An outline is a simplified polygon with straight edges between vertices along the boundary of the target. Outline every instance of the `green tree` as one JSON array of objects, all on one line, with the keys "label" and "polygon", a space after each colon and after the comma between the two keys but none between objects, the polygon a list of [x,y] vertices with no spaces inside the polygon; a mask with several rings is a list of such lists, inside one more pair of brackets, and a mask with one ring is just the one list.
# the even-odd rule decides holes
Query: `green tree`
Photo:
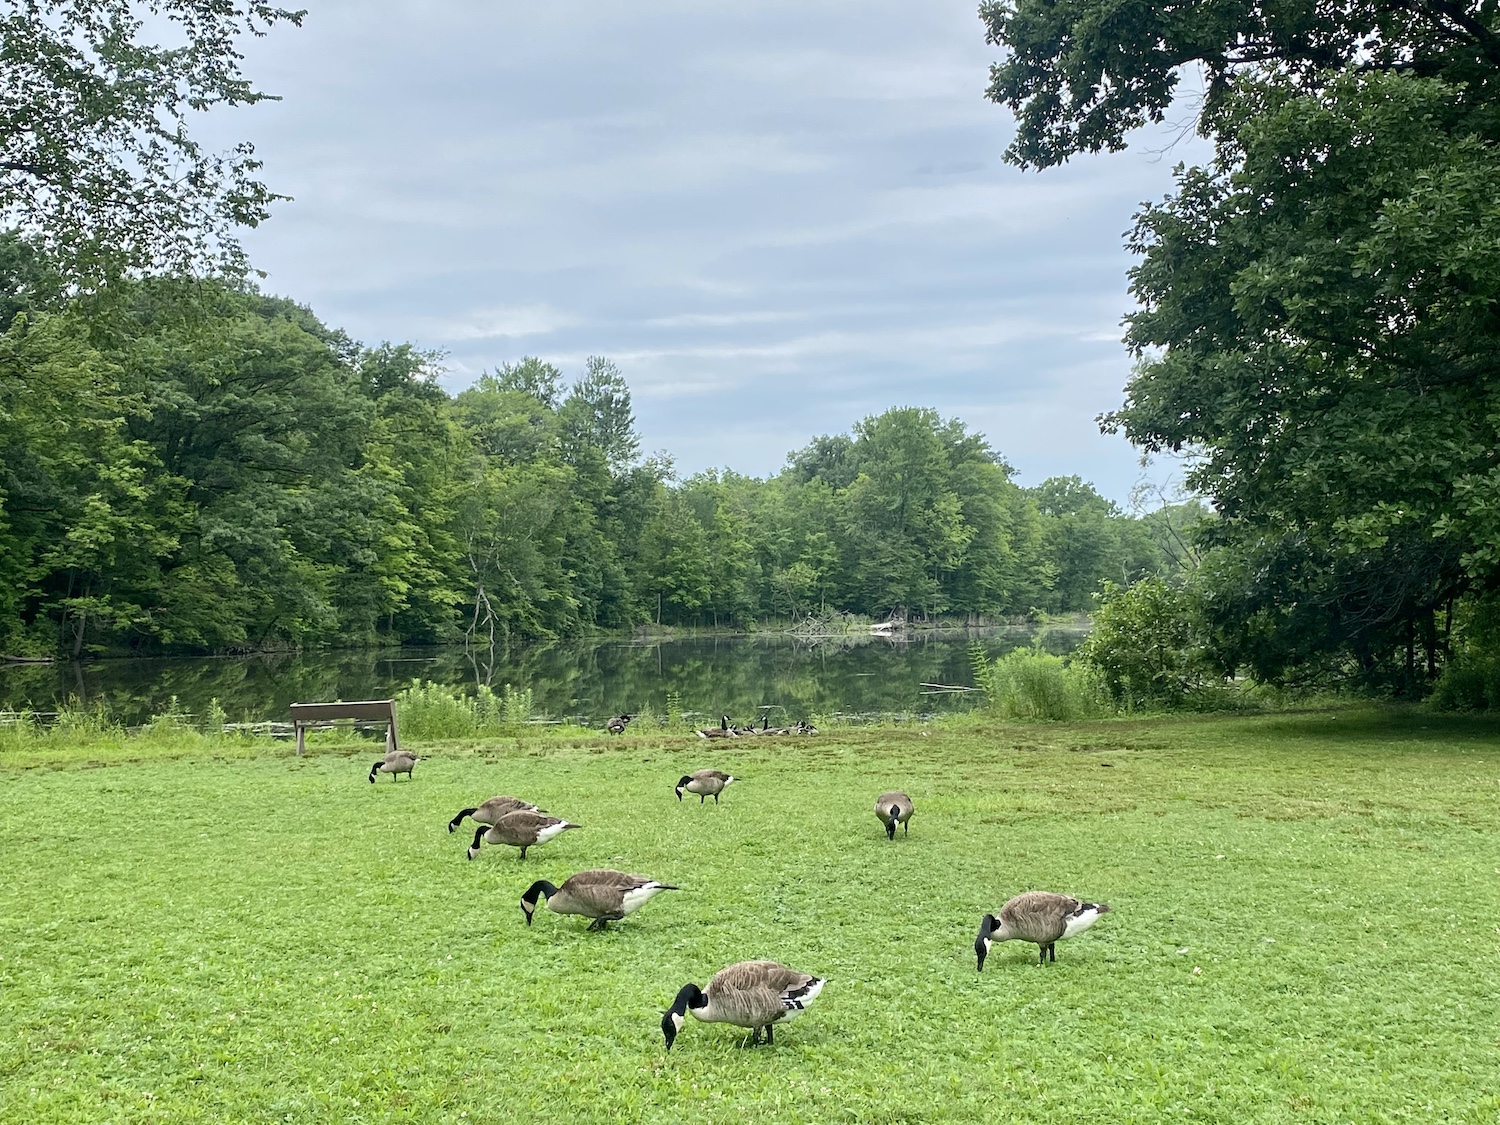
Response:
[{"label": "green tree", "polygon": [[[23,230],[68,277],[91,284],[133,270],[185,271],[204,263],[239,268],[244,262],[233,232],[262,221],[276,196],[255,178],[260,166],[247,142],[222,153],[207,152],[189,131],[193,116],[217,106],[250,106],[271,96],[257,90],[240,71],[239,37],[263,35],[276,22],[300,24],[303,13],[256,1],[230,3],[206,0],[33,0],[10,4],[0,19],[0,85],[7,93],[0,100],[0,226]],[[148,28],[173,42],[156,44],[144,36]]]},{"label": "green tree", "polygon": [[1404,5],[1315,3],[1267,8],[1219,2],[1169,8],[1086,0],[1057,5],[1025,1],[986,7],[992,36],[1011,52],[995,71],[992,95],[1017,109],[1022,125],[1009,157],[1023,163],[1053,164],[1075,152],[1122,145],[1126,128],[1163,113],[1183,62],[1203,62],[1212,84],[1198,124],[1216,147],[1208,167],[1179,169],[1176,194],[1141,213],[1129,244],[1142,258],[1131,280],[1140,308],[1129,318],[1127,340],[1140,359],[1123,407],[1104,421],[1149,452],[1169,451],[1190,457],[1189,484],[1212,501],[1218,518],[1202,524],[1204,610],[1224,648],[1265,679],[1347,674],[1415,695],[1439,673],[1456,601],[1500,586],[1500,492],[1496,304],[1500,275],[1500,170],[1495,92],[1500,71],[1500,12],[1492,5],[1419,0]]}]

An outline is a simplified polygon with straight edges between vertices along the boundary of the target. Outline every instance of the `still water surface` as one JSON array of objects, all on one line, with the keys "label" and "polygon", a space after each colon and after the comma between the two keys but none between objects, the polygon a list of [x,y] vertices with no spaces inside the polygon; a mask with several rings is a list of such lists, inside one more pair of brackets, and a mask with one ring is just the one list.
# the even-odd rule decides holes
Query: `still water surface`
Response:
[{"label": "still water surface", "polygon": [[768,713],[773,724],[821,714],[868,716],[949,711],[972,705],[963,695],[923,695],[922,683],[971,685],[968,647],[975,640],[992,656],[1038,642],[1050,652],[1067,652],[1083,636],[1079,631],[1019,627],[909,635],[898,640],[869,636],[840,637],[815,643],[780,635],[722,636],[643,641],[590,639],[527,646],[474,656],[460,648],[328,651],[217,658],[128,659],[46,665],[0,665],[0,708],[52,712],[65,703],[105,706],[117,720],[135,725],[169,709],[174,695],[181,710],[200,715],[217,698],[232,721],[286,719],[290,702],[389,697],[418,680],[473,690],[477,683],[531,689],[537,714],[596,725],[615,713],[662,714],[670,691],[679,694],[684,711],[715,717],[726,712],[740,722]]}]

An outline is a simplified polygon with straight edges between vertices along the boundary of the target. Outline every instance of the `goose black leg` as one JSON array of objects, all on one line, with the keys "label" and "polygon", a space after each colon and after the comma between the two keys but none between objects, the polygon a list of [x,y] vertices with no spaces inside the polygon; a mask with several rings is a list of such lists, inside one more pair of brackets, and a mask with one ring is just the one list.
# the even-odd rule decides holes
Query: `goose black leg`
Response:
[{"label": "goose black leg", "polygon": [[1039,944],[1039,966],[1046,964],[1047,946],[1044,944]]},{"label": "goose black leg", "polygon": [[715,800],[716,806],[719,802],[719,796],[716,792],[715,796]]},{"label": "goose black leg", "polygon": [[704,804],[706,799],[706,795],[700,793],[700,805]]},{"label": "goose black leg", "polygon": [[593,921],[587,929],[587,931],[601,931],[605,929],[606,919],[602,918],[598,918]]},{"label": "goose black leg", "polygon": [[519,860],[524,861],[528,845],[520,846],[519,853]]},{"label": "goose black leg", "polygon": [[768,1024],[765,1029],[766,1035],[766,1042],[768,1046],[772,1045],[774,1041],[773,1034],[773,1025]]}]

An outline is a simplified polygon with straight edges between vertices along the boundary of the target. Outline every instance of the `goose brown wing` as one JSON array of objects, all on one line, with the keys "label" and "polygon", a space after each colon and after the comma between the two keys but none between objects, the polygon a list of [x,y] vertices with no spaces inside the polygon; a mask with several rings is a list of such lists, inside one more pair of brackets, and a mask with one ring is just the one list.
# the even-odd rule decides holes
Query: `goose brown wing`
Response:
[{"label": "goose brown wing", "polygon": [[618,913],[622,908],[625,894],[654,881],[646,877],[609,869],[596,869],[577,873],[566,880],[559,891],[588,914],[596,916]]},{"label": "goose brown wing", "polygon": [[1081,905],[1080,901],[1069,896],[1043,891],[1031,891],[1014,897],[1001,908],[1001,916],[1015,936],[1023,940],[1043,943],[1055,941],[1063,936],[1069,915]]},{"label": "goose brown wing", "polygon": [[875,808],[876,815],[883,820],[888,820],[887,814],[893,803],[901,808],[901,815],[909,816],[913,805],[908,795],[901,791],[889,791],[881,795],[877,800]]},{"label": "goose brown wing", "polygon": [[504,843],[513,845],[528,844],[535,842],[542,830],[550,826],[563,823],[562,819],[523,809],[509,813],[499,818],[486,837],[493,837],[492,842]]},{"label": "goose brown wing", "polygon": [[705,991],[712,1012],[717,1020],[749,1027],[763,1026],[781,1018],[787,1009],[784,997],[804,989],[817,978],[811,975],[799,972],[773,961],[746,961],[726,967],[711,979]]}]

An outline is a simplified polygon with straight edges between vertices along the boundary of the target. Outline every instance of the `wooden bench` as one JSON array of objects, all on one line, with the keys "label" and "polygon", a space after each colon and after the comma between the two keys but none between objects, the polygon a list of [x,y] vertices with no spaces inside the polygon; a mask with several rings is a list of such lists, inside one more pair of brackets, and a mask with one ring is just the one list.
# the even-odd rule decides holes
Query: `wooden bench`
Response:
[{"label": "wooden bench", "polygon": [[311,728],[330,728],[337,720],[353,720],[367,722],[383,722],[387,725],[386,743],[387,753],[399,750],[394,700],[375,700],[326,703],[293,703],[290,708],[296,739],[296,754],[302,756],[305,749],[305,730]]}]

